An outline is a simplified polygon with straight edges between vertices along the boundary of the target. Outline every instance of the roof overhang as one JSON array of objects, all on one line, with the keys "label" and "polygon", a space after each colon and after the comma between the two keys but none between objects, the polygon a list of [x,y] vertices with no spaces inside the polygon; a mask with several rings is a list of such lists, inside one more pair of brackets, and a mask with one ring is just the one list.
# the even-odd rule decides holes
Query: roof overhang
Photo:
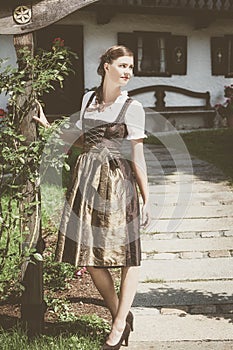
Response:
[{"label": "roof overhang", "polygon": [[[70,14],[93,3],[98,2],[98,0],[36,0],[32,1],[28,0],[2,0],[0,4],[0,34],[23,34],[31,32],[47,26],[56,22]],[[18,17],[16,16],[14,17],[15,9],[18,8]],[[20,20],[17,23],[17,17]],[[22,7],[20,10],[20,6]]]}]

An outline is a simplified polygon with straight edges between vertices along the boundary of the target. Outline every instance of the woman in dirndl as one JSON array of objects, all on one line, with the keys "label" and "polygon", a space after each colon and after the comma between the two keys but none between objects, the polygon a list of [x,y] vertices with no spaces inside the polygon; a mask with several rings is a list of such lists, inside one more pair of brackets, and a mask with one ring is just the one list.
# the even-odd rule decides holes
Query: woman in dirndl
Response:
[{"label": "woman in dirndl", "polygon": [[[145,127],[145,114],[141,103],[129,97],[127,91],[123,90],[133,75],[133,52],[124,46],[112,46],[101,57],[97,72],[102,78],[100,86],[94,91],[90,91],[83,96],[80,118],[76,125],[81,134],[76,143],[80,144],[81,138],[83,149],[76,162],[72,175],[72,180],[66,195],[66,201],[60,227],[56,258],[60,261],[68,262],[76,266],[85,266],[89,272],[95,285],[103,298],[112,316],[112,328],[101,350],[119,350],[122,344],[128,345],[128,340],[130,333],[133,329],[133,315],[130,310],[137,288],[141,258],[140,233],[140,226],[148,226],[150,218],[149,196],[146,167],[143,149],[143,140],[146,136],[144,131]],[[116,293],[110,268],[121,268],[121,276],[120,295]],[[44,125],[48,126],[48,122],[42,112],[40,117],[35,119]],[[130,156],[123,151],[128,148],[126,144],[130,144]],[[142,201],[141,215],[140,216],[139,191]]]}]

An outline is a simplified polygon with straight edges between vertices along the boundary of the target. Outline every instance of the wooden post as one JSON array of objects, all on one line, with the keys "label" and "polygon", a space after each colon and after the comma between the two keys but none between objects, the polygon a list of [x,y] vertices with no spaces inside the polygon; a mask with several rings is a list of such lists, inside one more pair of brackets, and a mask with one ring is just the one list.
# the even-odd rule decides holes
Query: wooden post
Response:
[{"label": "wooden post", "polygon": [[[28,262],[23,263],[22,270],[22,284],[24,285],[25,289],[22,296],[21,305],[21,319],[24,326],[25,326],[29,336],[40,334],[44,326],[44,315],[46,307],[43,298],[43,269],[42,262],[32,258],[33,263]],[[23,226],[23,230],[28,232],[27,236],[23,244],[23,248],[35,248],[38,253],[42,254],[44,247],[44,243],[42,239],[41,226],[41,212],[39,204],[33,206],[32,212],[28,215],[26,223]],[[31,110],[23,120],[21,126],[21,132],[26,138],[26,143],[29,144],[37,138],[37,132],[36,125],[32,120],[32,115],[34,115],[35,111]],[[22,179],[25,186],[24,199],[21,209],[23,212],[25,204],[29,203],[33,203],[40,200],[39,184],[35,185],[31,183],[26,179]],[[20,49],[26,46],[30,49],[32,56],[34,49],[34,42],[32,32],[27,34],[14,36],[14,43],[17,55],[19,58],[19,49]],[[20,98],[17,102],[19,106],[24,104],[30,93],[30,84],[28,84],[28,89],[26,89],[26,94]],[[35,174],[35,178],[37,178],[39,174]]]}]

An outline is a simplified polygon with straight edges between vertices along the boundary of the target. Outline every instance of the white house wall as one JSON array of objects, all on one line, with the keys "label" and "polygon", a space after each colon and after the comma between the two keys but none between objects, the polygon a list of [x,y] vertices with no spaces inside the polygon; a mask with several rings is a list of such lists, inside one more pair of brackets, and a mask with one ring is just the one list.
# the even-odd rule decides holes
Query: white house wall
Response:
[{"label": "white house wall", "polygon": [[[16,63],[16,56],[14,47],[13,42],[13,36],[11,35],[0,35],[0,58],[3,59],[7,59],[3,66],[3,67],[6,65],[15,65]],[[6,109],[7,101],[7,96],[3,95],[0,95],[0,108]]]},{"label": "white house wall", "polygon": [[[198,91],[210,91],[212,106],[223,100],[223,86],[232,83],[232,79],[226,78],[223,76],[211,76],[210,37],[233,33],[233,24],[232,20],[220,20],[216,21],[207,28],[198,30],[194,29],[192,18],[183,17],[123,14],[117,14],[108,24],[102,25],[97,25],[95,14],[81,11],[74,13],[61,21],[62,24],[81,24],[84,28],[84,59],[85,65],[84,69],[85,79],[84,86],[89,89],[99,84],[100,80],[96,72],[97,65],[100,55],[104,50],[112,45],[117,43],[117,33],[135,31],[141,30],[146,31],[165,31],[180,35],[187,35],[188,39],[187,52],[188,52],[187,65],[187,75],[174,75],[170,77],[134,77],[128,85],[128,90],[149,85],[158,84],[165,84],[177,86]],[[173,93],[167,94],[168,105],[190,105],[201,104],[197,99],[186,98],[181,95],[179,96]],[[153,106],[154,102],[153,94],[150,95],[147,94],[136,97],[146,106]]]},{"label": "white house wall", "polygon": [[[128,90],[149,85],[158,84],[165,84],[177,86],[198,91],[210,91],[212,105],[223,101],[223,91],[224,85],[232,84],[233,80],[222,76],[211,76],[210,36],[220,36],[226,34],[233,34],[233,22],[229,19],[215,21],[207,28],[199,30],[194,30],[192,18],[183,17],[123,14],[116,15],[108,24],[100,25],[96,24],[96,14],[85,11],[78,11],[73,14],[60,21],[59,24],[76,24],[83,25],[84,31],[84,84],[85,88],[89,89],[99,84],[100,78],[96,72],[98,61],[101,54],[105,49],[112,45],[117,43],[117,32],[128,32],[136,30],[151,31],[166,31],[179,35],[187,35],[188,39],[188,44],[187,75],[174,75],[170,77],[134,77],[128,85]],[[16,59],[12,36],[0,35],[0,58],[10,57],[8,63],[15,64]],[[183,105],[200,104],[200,101],[195,99],[192,101],[184,96],[171,93],[167,95],[168,105]],[[146,94],[137,97],[146,106],[153,106],[154,102],[153,94],[150,95]],[[5,96],[0,96],[0,108],[6,108],[7,99]]]}]

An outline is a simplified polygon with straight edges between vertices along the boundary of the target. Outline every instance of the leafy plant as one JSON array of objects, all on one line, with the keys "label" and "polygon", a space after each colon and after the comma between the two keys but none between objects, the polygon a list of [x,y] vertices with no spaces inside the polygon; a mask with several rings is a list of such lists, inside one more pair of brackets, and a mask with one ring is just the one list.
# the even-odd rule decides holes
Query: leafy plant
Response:
[{"label": "leafy plant", "polygon": [[[100,349],[103,338],[106,335],[105,330],[106,326],[103,322],[99,321],[98,324],[100,326],[98,334],[94,337],[92,331],[89,335],[87,331],[82,331],[85,327],[85,323],[88,326],[90,323],[89,319],[78,318],[73,322],[65,322],[57,327],[53,325],[52,329],[45,335],[33,338],[29,340],[25,332],[22,331],[19,327],[15,327],[11,332],[0,329],[0,340],[2,349],[7,350],[17,349],[20,350],[61,350],[59,349],[68,350],[95,350]],[[90,330],[90,328],[86,328],[86,329]]]},{"label": "leafy plant", "polygon": [[74,275],[76,268],[70,264],[66,263],[61,264],[55,261],[54,260],[53,254],[49,255],[44,261],[44,283],[45,287],[46,287],[53,291],[62,290],[69,288],[69,282],[74,276]]},{"label": "leafy plant", "polygon": [[[7,114],[1,118],[0,127],[0,145],[1,149],[0,160],[0,267],[1,274],[0,283],[0,293],[7,296],[9,289],[9,280],[12,286],[19,280],[21,264],[33,254],[35,259],[42,259],[37,252],[35,255],[35,247],[32,242],[24,243],[30,229],[35,231],[40,219],[40,211],[41,201],[39,188],[41,175],[46,172],[46,167],[39,169],[45,142],[50,138],[50,153],[44,163],[58,171],[63,168],[66,156],[63,152],[58,151],[64,144],[60,137],[59,127],[63,121],[56,122],[49,129],[38,128],[38,137],[33,139],[30,135],[25,135],[24,129],[25,121],[33,123],[32,117],[36,112],[37,102],[45,92],[52,91],[54,82],[59,82],[62,88],[64,78],[72,71],[71,59],[75,54],[68,49],[60,38],[56,38],[50,51],[41,50],[33,56],[28,48],[19,49],[18,62],[18,67],[6,66],[4,60],[0,59],[0,92],[9,95]],[[33,223],[34,227],[30,227]]]},{"label": "leafy plant", "polygon": [[231,86],[225,86],[224,89],[224,97],[226,98],[223,104],[216,104],[215,107],[219,114],[224,118],[232,115],[233,111],[233,84],[229,85]]}]

